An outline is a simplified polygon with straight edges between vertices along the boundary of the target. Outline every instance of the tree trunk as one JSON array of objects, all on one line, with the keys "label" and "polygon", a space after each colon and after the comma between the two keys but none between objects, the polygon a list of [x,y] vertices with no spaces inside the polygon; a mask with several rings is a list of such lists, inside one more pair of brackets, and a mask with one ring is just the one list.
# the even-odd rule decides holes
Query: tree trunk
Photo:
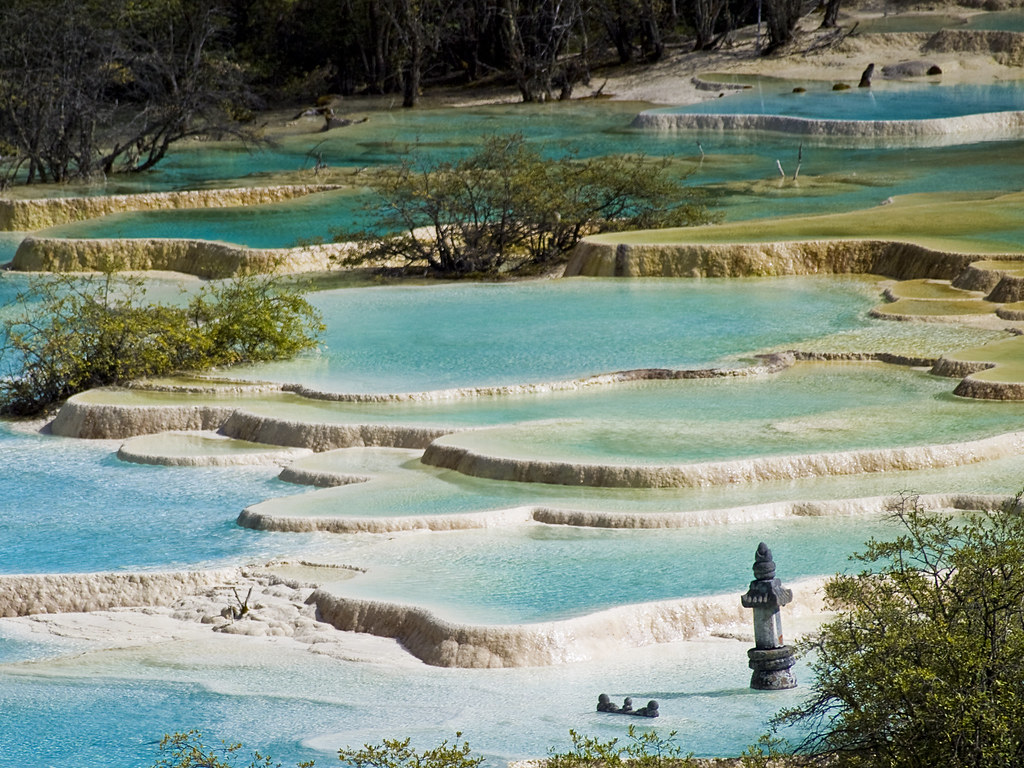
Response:
[{"label": "tree trunk", "polygon": [[824,15],[821,27],[823,29],[830,29],[836,27],[841,0],[826,0]]}]

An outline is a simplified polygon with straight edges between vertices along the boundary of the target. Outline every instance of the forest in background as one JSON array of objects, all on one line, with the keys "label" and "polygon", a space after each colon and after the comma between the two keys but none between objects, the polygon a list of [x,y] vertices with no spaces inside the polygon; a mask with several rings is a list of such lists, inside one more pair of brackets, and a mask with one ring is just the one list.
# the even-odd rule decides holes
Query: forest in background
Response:
[{"label": "forest in background", "polygon": [[[813,0],[7,0],[0,8],[0,184],[52,182],[147,170],[160,161],[174,142],[189,137],[256,139],[252,123],[255,112],[272,105],[312,104],[325,95],[392,94],[406,107],[414,107],[424,90],[432,86],[485,84],[516,88],[527,103],[567,98],[601,66],[657,62],[670,46],[706,51],[722,44],[733,29],[764,17],[766,54],[788,44],[800,15],[816,9]],[[822,25],[834,24],[840,0],[826,0]]]}]

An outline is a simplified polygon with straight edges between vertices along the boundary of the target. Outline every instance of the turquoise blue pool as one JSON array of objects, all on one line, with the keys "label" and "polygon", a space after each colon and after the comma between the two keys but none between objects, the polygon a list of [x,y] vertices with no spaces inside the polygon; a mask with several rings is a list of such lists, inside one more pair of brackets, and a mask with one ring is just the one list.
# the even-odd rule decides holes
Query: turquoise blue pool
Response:
[{"label": "turquoise blue pool", "polygon": [[[4,556],[0,561],[0,573],[85,572],[115,570],[163,570],[186,567],[206,567],[236,563],[238,558],[264,559],[281,549],[281,539],[240,530],[233,522],[243,507],[266,498],[295,493],[299,488],[276,480],[277,469],[170,468],[129,465],[115,459],[116,444],[87,442],[16,432],[0,421],[0,461],[6,469],[0,479],[0,540],[4,541]],[[300,537],[295,547],[308,546],[308,537]]]},{"label": "turquoise blue pool", "polygon": [[865,314],[878,297],[875,289],[861,278],[678,281],[664,280],[612,281],[585,279],[497,284],[455,284],[432,287],[402,286],[321,292],[311,297],[328,322],[322,351],[316,356],[252,369],[240,368],[225,372],[230,376],[295,381],[320,389],[345,392],[415,391],[453,387],[550,381],[642,367],[695,367],[728,360],[772,346],[796,344],[803,339],[872,324]]},{"label": "turquoise blue pool", "polygon": [[[654,111],[672,114],[739,114],[780,115],[803,118],[837,120],[914,120],[944,118],[983,113],[1017,111],[1024,109],[1024,88],[1017,82],[1003,82],[984,85],[966,84],[943,85],[882,81],[878,78],[870,88],[832,89],[832,83],[802,83],[755,79],[749,88],[719,99],[681,107],[674,107]],[[793,92],[796,85],[806,86],[806,92]]]}]

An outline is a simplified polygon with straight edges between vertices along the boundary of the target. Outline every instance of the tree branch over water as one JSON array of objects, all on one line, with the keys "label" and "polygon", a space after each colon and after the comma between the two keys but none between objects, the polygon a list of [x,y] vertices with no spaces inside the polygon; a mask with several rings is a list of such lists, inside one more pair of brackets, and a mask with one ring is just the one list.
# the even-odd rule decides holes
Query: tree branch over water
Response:
[{"label": "tree branch over water", "polygon": [[688,172],[680,174],[668,159],[618,155],[584,159],[571,155],[557,159],[545,158],[519,135],[486,137],[482,149],[460,161],[418,165],[411,161],[379,173],[370,183],[380,198],[372,210],[377,212],[377,231],[398,233],[384,239],[373,233],[336,232],[336,239],[362,241],[364,245],[349,263],[385,260],[403,261],[408,268],[425,268],[440,275],[497,274],[535,270],[560,262],[584,235],[607,231],[694,225],[713,221],[703,191],[685,183]]}]

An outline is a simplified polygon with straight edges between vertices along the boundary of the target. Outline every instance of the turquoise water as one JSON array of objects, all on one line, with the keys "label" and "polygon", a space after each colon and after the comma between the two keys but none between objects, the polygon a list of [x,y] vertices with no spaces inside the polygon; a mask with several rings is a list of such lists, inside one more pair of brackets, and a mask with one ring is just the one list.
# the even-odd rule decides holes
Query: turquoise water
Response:
[{"label": "turquoise water", "polygon": [[671,280],[607,281],[587,278],[507,284],[452,284],[424,290],[420,285],[320,292],[311,298],[324,315],[328,326],[321,354],[301,360],[225,372],[232,376],[299,382],[315,388],[346,392],[415,391],[453,387],[550,381],[643,367],[702,367],[773,346],[797,345],[803,339],[873,324],[864,314],[878,299],[870,283],[856,278],[827,278],[675,281]]},{"label": "turquoise water", "polygon": [[1024,110],[1024,88],[1017,82],[985,84],[924,85],[913,83],[875,81],[871,88],[853,88],[841,91],[832,91],[831,83],[808,84],[806,92],[794,93],[792,88],[803,83],[767,80],[757,80],[752,87],[725,98],[682,107],[676,107],[654,111],[672,114],[744,114],[777,115],[816,119],[845,120],[913,120],[952,117],[981,113]]},{"label": "turquoise water", "polygon": [[741,595],[750,583],[750,571],[735,565],[746,562],[760,540],[770,541],[776,562],[789,580],[844,571],[849,567],[850,542],[891,534],[893,528],[881,517],[822,520],[794,520],[666,530],[601,530],[539,525],[515,532],[489,529],[430,535],[430,543],[405,538],[377,547],[377,552],[362,552],[360,562],[369,565],[369,573],[343,583],[335,590],[346,595],[416,604],[434,609],[445,619],[478,623],[500,624],[558,620],[625,604],[733,592]]},{"label": "turquoise water", "polygon": [[224,241],[256,248],[292,247],[317,239],[330,243],[333,229],[344,224],[353,228],[370,227],[371,222],[363,220],[367,196],[346,191],[314,194],[286,202],[247,207],[195,209],[176,209],[121,213],[45,229],[37,234],[48,237],[99,238],[179,238]]},{"label": "turquoise water", "polygon": [[953,443],[1024,429],[1024,404],[963,403],[949,394],[953,381],[917,379],[918,389],[905,386],[914,375],[886,370],[875,374],[837,369],[823,374],[813,371],[742,383],[731,382],[699,392],[680,386],[675,403],[663,398],[661,406],[632,408],[630,398],[618,399],[618,415],[590,413],[573,419],[572,411],[551,420],[502,426],[445,437],[444,443],[468,448],[478,455],[587,464],[661,465],[941,443]]},{"label": "turquoise water", "polygon": [[0,475],[0,538],[4,543],[4,557],[0,559],[0,573],[32,573],[183,568],[236,563],[238,558],[264,558],[284,548],[308,546],[308,537],[295,537],[290,545],[279,538],[242,531],[233,522],[242,508],[265,498],[294,493],[302,489],[276,480],[277,469],[168,468],[124,464],[115,458],[117,443],[94,443],[16,432],[0,421],[0,461],[5,469]]},{"label": "turquoise water", "polygon": [[[182,643],[169,656],[134,651],[108,652],[106,669],[96,655],[79,657],[74,665],[55,665],[51,675],[34,675],[29,669],[1,676],[0,699],[5,717],[0,762],[4,766],[48,765],[85,767],[148,766],[154,762],[158,737],[168,729],[199,727],[213,745],[228,733],[291,767],[297,760],[315,758],[318,765],[335,765],[337,748],[408,735],[417,749],[433,746],[461,731],[477,752],[487,755],[489,767],[524,754],[545,756],[550,748],[569,749],[568,726],[601,739],[621,738],[628,723],[596,714],[592,706],[601,690],[617,698],[659,699],[663,712],[657,731],[677,730],[682,744],[695,746],[697,755],[726,754],[737,740],[754,742],[771,710],[797,702],[800,690],[760,695],[748,690],[749,670],[734,663],[735,642],[710,643],[687,655],[664,653],[665,649],[638,649],[630,662],[570,664],[543,670],[516,669],[480,671],[349,663],[280,646],[272,649],[229,639],[227,649]],[[719,711],[729,722],[728,730],[706,716],[709,711]],[[267,675],[267,669],[283,668],[280,675]],[[796,673],[807,678],[802,663]]]}]

